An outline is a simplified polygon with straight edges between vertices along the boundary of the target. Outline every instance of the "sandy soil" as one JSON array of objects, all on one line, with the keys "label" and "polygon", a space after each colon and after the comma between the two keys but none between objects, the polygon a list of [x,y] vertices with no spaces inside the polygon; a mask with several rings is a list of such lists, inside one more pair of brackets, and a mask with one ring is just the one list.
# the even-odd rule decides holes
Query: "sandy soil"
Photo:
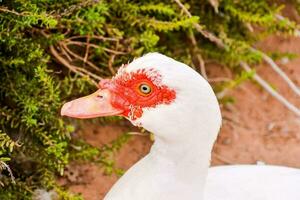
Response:
[{"label": "sandy soil", "polygon": [[[300,168],[300,119],[290,112],[267,93],[254,83],[250,81],[245,82],[227,94],[235,98],[235,103],[227,106],[222,107],[223,123],[219,136],[213,150],[212,159],[212,165],[255,163],[262,162],[268,164],[282,165]],[[72,183],[66,180],[61,182],[69,187],[71,191],[82,194],[86,200],[101,200],[105,194],[117,179],[116,175],[108,176],[104,175],[102,170],[94,165],[72,165],[66,170],[73,175],[73,179]],[[142,136],[134,136],[120,151],[116,158],[117,166],[124,169],[128,169],[131,166],[148,152],[151,145],[150,137]],[[113,125],[99,126],[88,124],[82,133],[82,137],[94,146],[100,146],[128,130],[128,126]],[[293,103],[300,108],[300,99],[296,96],[276,73],[266,64],[257,67],[257,72]],[[267,52],[277,50],[283,52],[290,52],[300,54],[300,39],[292,38],[284,38],[275,36],[269,38],[257,46]],[[300,57],[286,62],[286,60],[278,61],[280,66],[299,87],[300,85]],[[211,64],[207,66],[209,77],[222,77],[230,75],[220,66]]]}]

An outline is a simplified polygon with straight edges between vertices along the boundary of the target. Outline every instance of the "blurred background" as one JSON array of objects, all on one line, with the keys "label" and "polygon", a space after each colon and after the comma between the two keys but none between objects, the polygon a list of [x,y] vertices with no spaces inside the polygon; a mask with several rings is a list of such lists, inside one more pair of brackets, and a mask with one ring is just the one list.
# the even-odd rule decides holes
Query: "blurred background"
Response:
[{"label": "blurred background", "polygon": [[223,119],[223,124],[212,153],[212,165],[251,164],[272,164],[300,168],[300,25],[300,2],[296,0],[277,1],[269,0],[175,0],[171,1],[79,0],[64,1],[60,0],[1,0],[0,6],[0,199],[43,199],[98,200],[102,198],[118,178],[132,165],[147,154],[153,142],[153,136],[145,130],[134,127],[127,121],[120,117],[101,118],[92,120],[77,120],[60,117],[60,107],[67,101],[96,91],[98,80],[112,77],[120,66],[148,52],[160,52],[187,64],[197,71],[212,85],[220,103]]}]

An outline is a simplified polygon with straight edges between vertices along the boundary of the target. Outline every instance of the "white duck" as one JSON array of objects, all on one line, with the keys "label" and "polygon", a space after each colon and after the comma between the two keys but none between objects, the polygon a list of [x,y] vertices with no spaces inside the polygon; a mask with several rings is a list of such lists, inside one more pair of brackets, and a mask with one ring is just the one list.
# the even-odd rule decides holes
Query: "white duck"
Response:
[{"label": "white duck", "polygon": [[212,146],[216,139],[221,123],[221,115],[217,100],[210,85],[197,73],[186,65],[159,53],[150,53],[121,68],[116,76],[111,80],[101,81],[99,85],[100,89],[91,95],[66,103],[61,110],[61,114],[72,117],[85,118],[113,115],[121,115],[127,117],[134,125],[141,126],[155,134],[155,141],[149,154],[128,170],[112,188],[104,199],[109,200],[300,200],[300,170],[285,167],[244,165],[213,167],[209,168],[210,163]]}]

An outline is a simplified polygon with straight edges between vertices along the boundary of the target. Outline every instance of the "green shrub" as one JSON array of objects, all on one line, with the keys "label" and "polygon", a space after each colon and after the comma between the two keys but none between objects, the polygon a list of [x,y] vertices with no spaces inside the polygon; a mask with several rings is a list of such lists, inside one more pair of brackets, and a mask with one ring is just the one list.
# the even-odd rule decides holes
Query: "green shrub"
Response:
[{"label": "green shrub", "polygon": [[[100,163],[112,172],[111,163],[105,160],[107,153],[117,150],[121,144],[127,141],[126,137],[108,147],[98,149],[71,137],[76,121],[64,121],[59,114],[60,107],[64,101],[91,92],[99,79],[112,76],[121,64],[150,51],[159,51],[184,62],[200,71],[198,58],[211,59],[232,68],[237,75],[236,79],[215,88],[232,87],[246,78],[252,77],[238,69],[237,65],[241,60],[253,64],[261,61],[261,55],[248,49],[263,37],[273,33],[294,34],[297,25],[287,19],[277,19],[282,6],[265,0],[218,0],[219,6],[212,5],[209,0],[187,0],[182,2],[193,16],[187,16],[175,1],[147,0],[134,1],[120,0],[72,0],[68,1],[58,0],[1,0],[0,5],[0,147],[0,199],[31,199],[35,189],[55,190],[61,199],[81,199],[81,197],[69,193],[57,185],[55,177],[63,174],[65,166],[72,160],[82,160]],[[224,46],[220,48],[211,36],[205,35],[206,31],[221,39]],[[75,144],[83,149],[79,152],[71,147]],[[254,27],[260,27],[259,31],[253,31]],[[198,29],[194,27],[198,23]]]}]

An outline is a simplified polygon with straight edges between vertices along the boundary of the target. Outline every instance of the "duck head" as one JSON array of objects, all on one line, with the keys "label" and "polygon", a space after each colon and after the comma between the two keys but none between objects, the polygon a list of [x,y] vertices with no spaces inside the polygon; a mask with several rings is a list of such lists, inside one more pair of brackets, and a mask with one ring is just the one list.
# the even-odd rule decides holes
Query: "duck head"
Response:
[{"label": "duck head", "polygon": [[180,140],[182,132],[187,129],[193,132],[218,132],[221,122],[221,116],[219,106],[217,100],[211,87],[203,77],[186,65],[173,59],[158,53],[149,53],[120,68],[118,72],[113,78],[100,81],[98,90],[94,93],[88,96],[83,97],[64,104],[61,110],[61,115],[77,118],[90,118],[116,115],[125,117],[135,125],[144,127],[146,129],[167,140]]}]

